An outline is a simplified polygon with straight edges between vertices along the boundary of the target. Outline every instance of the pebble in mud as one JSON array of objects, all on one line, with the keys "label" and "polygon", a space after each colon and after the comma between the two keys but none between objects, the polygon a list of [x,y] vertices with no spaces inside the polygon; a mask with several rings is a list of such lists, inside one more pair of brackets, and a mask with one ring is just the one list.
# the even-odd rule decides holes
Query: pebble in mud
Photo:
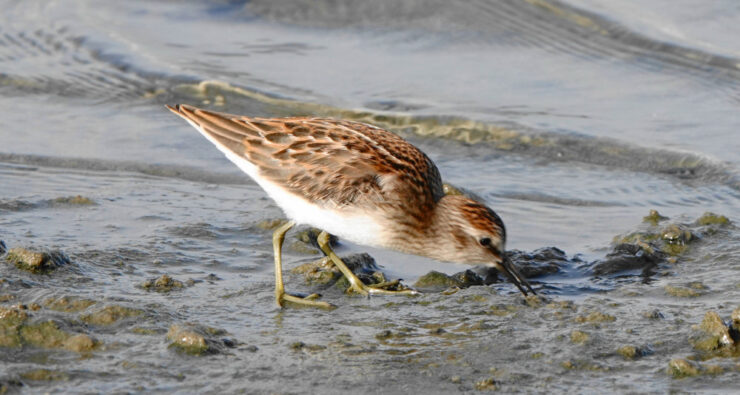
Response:
[{"label": "pebble in mud", "polygon": [[70,262],[69,258],[64,254],[58,251],[44,252],[33,251],[28,249],[16,247],[9,250],[5,256],[5,260],[10,263],[14,264],[20,269],[28,271],[35,274],[48,273]]}]

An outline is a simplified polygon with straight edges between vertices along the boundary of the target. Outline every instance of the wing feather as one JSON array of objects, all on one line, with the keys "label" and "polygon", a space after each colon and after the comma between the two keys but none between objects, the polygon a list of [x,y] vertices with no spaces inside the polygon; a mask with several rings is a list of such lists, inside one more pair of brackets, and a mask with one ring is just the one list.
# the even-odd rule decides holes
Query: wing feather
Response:
[{"label": "wing feather", "polygon": [[295,194],[318,204],[359,207],[387,204],[417,206],[422,209],[430,208],[444,195],[440,175],[435,165],[423,152],[391,132],[364,123],[317,118],[253,118],[209,111],[186,105],[178,105],[169,109],[198,127],[219,143],[246,159],[259,169],[260,175]]}]

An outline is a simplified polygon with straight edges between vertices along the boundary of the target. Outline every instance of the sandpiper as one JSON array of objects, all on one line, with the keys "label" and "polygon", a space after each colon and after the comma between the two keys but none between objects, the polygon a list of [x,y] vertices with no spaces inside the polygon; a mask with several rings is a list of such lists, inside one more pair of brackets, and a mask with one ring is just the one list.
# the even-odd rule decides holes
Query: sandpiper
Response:
[{"label": "sandpiper", "polygon": [[364,285],[329,247],[329,233],[362,245],[385,248],[451,262],[492,265],[505,274],[524,295],[536,293],[504,253],[506,234],[503,222],[495,212],[480,202],[461,195],[445,195],[439,172],[435,165],[423,152],[393,133],[364,123],[321,118],[294,117],[290,118],[256,118],[209,111],[186,105],[166,106],[187,121],[263,188],[289,218],[289,222],[274,231],[273,239],[277,304],[282,307],[285,301],[316,307],[334,307],[328,303],[315,300],[316,296],[300,297],[286,293],[282,279],[281,249],[286,232],[297,224],[307,224],[323,230],[318,239],[319,247],[348,279],[352,290],[362,294],[414,294],[413,290],[393,291]]}]

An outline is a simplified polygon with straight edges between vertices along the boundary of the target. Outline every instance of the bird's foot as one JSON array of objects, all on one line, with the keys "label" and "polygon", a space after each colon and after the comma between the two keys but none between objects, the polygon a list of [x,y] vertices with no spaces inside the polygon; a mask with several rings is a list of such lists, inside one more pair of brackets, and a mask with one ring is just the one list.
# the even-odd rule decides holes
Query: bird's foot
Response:
[{"label": "bird's foot", "polygon": [[309,307],[320,308],[329,310],[337,308],[336,306],[327,302],[320,301],[316,300],[321,296],[318,294],[312,294],[305,296],[300,296],[283,293],[276,296],[276,300],[279,306],[283,307],[287,304],[291,305],[295,305],[301,307]]},{"label": "bird's foot", "polygon": [[367,285],[361,282],[362,281],[353,282],[348,290],[362,295],[405,295],[409,296],[418,295],[418,291],[409,288],[401,289],[397,289],[404,286],[400,285],[400,280],[395,280],[391,281],[388,281],[376,284]]}]

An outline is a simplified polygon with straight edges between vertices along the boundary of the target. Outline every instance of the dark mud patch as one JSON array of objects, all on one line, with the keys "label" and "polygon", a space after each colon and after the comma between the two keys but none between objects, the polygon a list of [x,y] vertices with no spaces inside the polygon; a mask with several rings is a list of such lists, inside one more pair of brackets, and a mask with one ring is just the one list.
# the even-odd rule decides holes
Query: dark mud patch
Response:
[{"label": "dark mud patch", "polygon": [[[651,210],[650,214],[643,219],[643,229],[620,236],[615,237],[612,249],[603,260],[597,261],[591,264],[591,271],[594,276],[608,276],[617,275],[622,276],[631,274],[649,278],[654,275],[659,268],[670,269],[669,265],[676,264],[681,258],[690,253],[692,248],[707,242],[710,238],[726,236],[728,231],[734,227],[727,217],[711,213],[706,213],[693,221],[684,223],[676,222],[662,224],[670,219],[661,215],[655,210]],[[670,294],[679,294],[680,290],[667,287],[666,292]]]}]

